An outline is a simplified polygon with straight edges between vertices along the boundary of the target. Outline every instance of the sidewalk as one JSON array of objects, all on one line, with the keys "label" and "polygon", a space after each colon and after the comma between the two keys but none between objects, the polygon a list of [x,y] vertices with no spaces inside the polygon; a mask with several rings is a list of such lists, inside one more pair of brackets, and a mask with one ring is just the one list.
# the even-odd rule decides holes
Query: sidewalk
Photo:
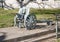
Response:
[{"label": "sidewalk", "polygon": [[[33,34],[42,32],[50,30],[49,28],[43,28],[30,30],[26,30],[26,28],[20,28],[14,27],[16,28],[12,27],[8,27],[10,28],[1,28],[0,31],[0,36],[1,34],[1,33],[5,33],[6,36],[4,40],[15,39],[13,38],[23,37],[24,36]],[[53,29],[54,29],[54,28],[53,27]]]}]

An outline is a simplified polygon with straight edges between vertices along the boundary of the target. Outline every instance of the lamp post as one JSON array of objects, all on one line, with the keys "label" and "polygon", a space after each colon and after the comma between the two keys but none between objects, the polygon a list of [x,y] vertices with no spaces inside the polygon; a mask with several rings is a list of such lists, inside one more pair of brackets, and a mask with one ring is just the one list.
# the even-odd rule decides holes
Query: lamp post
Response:
[{"label": "lamp post", "polygon": [[58,42],[58,28],[57,30],[58,26],[57,15],[56,17],[56,40],[57,38],[56,42]]},{"label": "lamp post", "polygon": [[60,42],[58,40],[58,15],[56,13],[56,42]]}]

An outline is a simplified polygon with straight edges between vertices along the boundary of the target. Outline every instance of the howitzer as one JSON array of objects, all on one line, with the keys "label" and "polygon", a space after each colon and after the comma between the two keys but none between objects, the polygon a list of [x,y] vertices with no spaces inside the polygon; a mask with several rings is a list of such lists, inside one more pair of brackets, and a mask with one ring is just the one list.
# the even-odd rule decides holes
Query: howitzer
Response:
[{"label": "howitzer", "polygon": [[[30,9],[29,7],[27,7],[27,5],[30,1],[27,2],[26,4],[23,4],[23,2],[24,0],[18,0],[19,3],[20,3],[20,8],[16,16],[14,17],[14,26],[17,26],[18,28],[24,27],[30,30],[31,29],[35,28],[35,25],[36,25],[36,16],[32,14],[29,13]],[[32,1],[32,0],[31,1]]]}]

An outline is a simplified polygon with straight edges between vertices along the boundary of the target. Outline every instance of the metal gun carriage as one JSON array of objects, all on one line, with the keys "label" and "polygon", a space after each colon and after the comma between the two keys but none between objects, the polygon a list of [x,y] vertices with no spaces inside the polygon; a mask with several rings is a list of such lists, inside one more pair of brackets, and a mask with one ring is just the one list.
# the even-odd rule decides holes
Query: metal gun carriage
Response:
[{"label": "metal gun carriage", "polygon": [[[29,2],[33,0],[28,1],[27,4],[24,4],[23,3],[24,0],[18,0],[19,4],[20,2],[20,7],[19,11],[15,17],[14,18],[14,26],[17,26],[19,28],[24,27],[29,30],[35,28],[37,21],[36,16],[33,14],[31,14],[29,13],[30,9],[31,8],[27,7],[27,5]],[[50,21],[46,20],[45,22],[47,22],[47,24],[50,24]],[[44,21],[43,20],[43,22],[44,22]]]}]

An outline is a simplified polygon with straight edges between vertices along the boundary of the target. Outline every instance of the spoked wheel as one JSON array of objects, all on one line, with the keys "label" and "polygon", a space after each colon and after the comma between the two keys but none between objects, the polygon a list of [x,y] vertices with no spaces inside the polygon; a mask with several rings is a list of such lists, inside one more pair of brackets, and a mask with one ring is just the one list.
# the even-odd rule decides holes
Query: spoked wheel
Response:
[{"label": "spoked wheel", "polygon": [[21,25],[20,20],[19,22],[16,18],[16,26],[19,28],[21,28]]},{"label": "spoked wheel", "polygon": [[24,27],[24,23],[23,25],[24,21],[24,20],[20,14],[17,14],[14,19],[14,26],[17,26],[19,28]]},{"label": "spoked wheel", "polygon": [[24,21],[22,20],[16,19],[16,26],[20,28],[23,28],[24,26]]},{"label": "spoked wheel", "polygon": [[36,25],[36,16],[34,15],[29,15],[26,20],[26,28],[29,30],[34,29]]}]

